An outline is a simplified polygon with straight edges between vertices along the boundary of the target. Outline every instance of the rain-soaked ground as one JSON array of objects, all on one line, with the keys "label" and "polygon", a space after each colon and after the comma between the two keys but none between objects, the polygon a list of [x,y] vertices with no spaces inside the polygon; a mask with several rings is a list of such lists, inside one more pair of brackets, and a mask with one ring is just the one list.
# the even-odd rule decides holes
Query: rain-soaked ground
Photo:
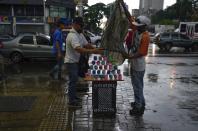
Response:
[{"label": "rain-soaked ground", "polygon": [[[6,112],[0,112],[0,131],[59,131],[57,130],[66,131],[116,131],[194,131],[198,131],[198,57],[178,57],[147,57],[147,67],[145,75],[145,90],[144,90],[146,101],[146,109],[144,115],[140,117],[129,116],[129,110],[131,109],[130,104],[133,100],[133,94],[130,79],[127,59],[121,67],[124,75],[124,81],[118,83],[116,96],[117,102],[116,100],[117,111],[114,117],[109,118],[105,116],[99,117],[94,117],[92,111],[92,91],[90,82],[89,84],[89,91],[82,91],[78,93],[82,100],[83,108],[75,110],[67,107],[67,97],[65,81],[60,82],[51,80],[48,74],[54,63],[45,61],[46,62],[33,61],[25,62],[21,65],[15,66],[6,66],[6,78],[0,82],[0,96],[37,96],[30,110],[26,111]],[[79,88],[87,89],[87,82],[80,81],[82,82]]]}]

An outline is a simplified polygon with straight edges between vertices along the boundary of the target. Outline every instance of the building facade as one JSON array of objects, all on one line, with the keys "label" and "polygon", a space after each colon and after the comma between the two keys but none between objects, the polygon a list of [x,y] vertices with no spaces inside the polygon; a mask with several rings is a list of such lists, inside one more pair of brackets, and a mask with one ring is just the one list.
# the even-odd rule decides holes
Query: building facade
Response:
[{"label": "building facade", "polygon": [[158,11],[163,9],[164,1],[165,0],[140,0],[139,5],[139,9],[141,16],[142,14],[145,15],[150,16]]},{"label": "building facade", "polygon": [[1,0],[0,3],[0,34],[10,34],[15,35],[22,32],[37,32],[42,33],[49,34],[51,29],[54,25],[54,23],[58,20],[56,19],[62,18],[66,20],[70,20],[74,17],[76,4],[72,1],[74,0]]}]

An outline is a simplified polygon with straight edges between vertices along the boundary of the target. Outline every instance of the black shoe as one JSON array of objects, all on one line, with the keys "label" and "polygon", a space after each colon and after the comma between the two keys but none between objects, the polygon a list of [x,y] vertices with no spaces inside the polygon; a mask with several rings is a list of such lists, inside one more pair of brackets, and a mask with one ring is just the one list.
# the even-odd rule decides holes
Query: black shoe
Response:
[{"label": "black shoe", "polygon": [[142,116],[144,113],[145,107],[140,108],[134,107],[131,111],[130,109],[130,113],[129,111],[130,115],[135,116]]},{"label": "black shoe", "polygon": [[[136,104],[136,102],[132,102],[130,103],[132,108],[134,108]],[[145,104],[142,105],[145,107]]]},{"label": "black shoe", "polygon": [[131,107],[134,108],[136,103],[135,102],[131,102]]},{"label": "black shoe", "polygon": [[82,105],[77,102],[71,102],[73,103],[68,103],[68,106],[74,108],[82,108]]}]

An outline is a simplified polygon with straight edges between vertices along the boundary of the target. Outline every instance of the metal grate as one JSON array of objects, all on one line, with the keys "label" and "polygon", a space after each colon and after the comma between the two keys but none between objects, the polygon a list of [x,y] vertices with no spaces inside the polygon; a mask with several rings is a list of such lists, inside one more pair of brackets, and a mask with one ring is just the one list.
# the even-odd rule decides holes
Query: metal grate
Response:
[{"label": "metal grate", "polygon": [[92,92],[92,97],[93,113],[96,114],[100,114],[100,113],[104,114],[106,113],[110,115],[111,114],[115,114],[116,112],[116,90],[117,82],[115,81],[93,81],[92,86],[93,87]]}]

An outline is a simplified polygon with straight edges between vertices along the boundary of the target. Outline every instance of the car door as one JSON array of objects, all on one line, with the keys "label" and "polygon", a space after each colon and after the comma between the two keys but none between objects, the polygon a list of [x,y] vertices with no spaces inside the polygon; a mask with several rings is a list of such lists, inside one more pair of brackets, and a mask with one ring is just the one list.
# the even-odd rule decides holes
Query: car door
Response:
[{"label": "car door", "polygon": [[37,51],[37,56],[40,57],[48,58],[53,57],[52,50],[52,45],[50,45],[50,40],[43,36],[36,36]]},{"label": "car door", "polygon": [[192,42],[188,36],[182,34],[178,35],[180,36],[180,39],[181,43],[180,41],[181,47],[185,47],[183,48],[187,47],[191,47],[192,46]]},{"label": "car door", "polygon": [[180,42],[179,38],[178,33],[172,33],[171,38],[172,36],[172,45],[175,47],[179,47],[180,46]]},{"label": "car door", "polygon": [[20,49],[23,53],[24,57],[35,57],[36,55],[35,50],[36,52],[36,47],[33,35],[24,35],[19,39],[18,46],[17,44],[19,51]]}]

